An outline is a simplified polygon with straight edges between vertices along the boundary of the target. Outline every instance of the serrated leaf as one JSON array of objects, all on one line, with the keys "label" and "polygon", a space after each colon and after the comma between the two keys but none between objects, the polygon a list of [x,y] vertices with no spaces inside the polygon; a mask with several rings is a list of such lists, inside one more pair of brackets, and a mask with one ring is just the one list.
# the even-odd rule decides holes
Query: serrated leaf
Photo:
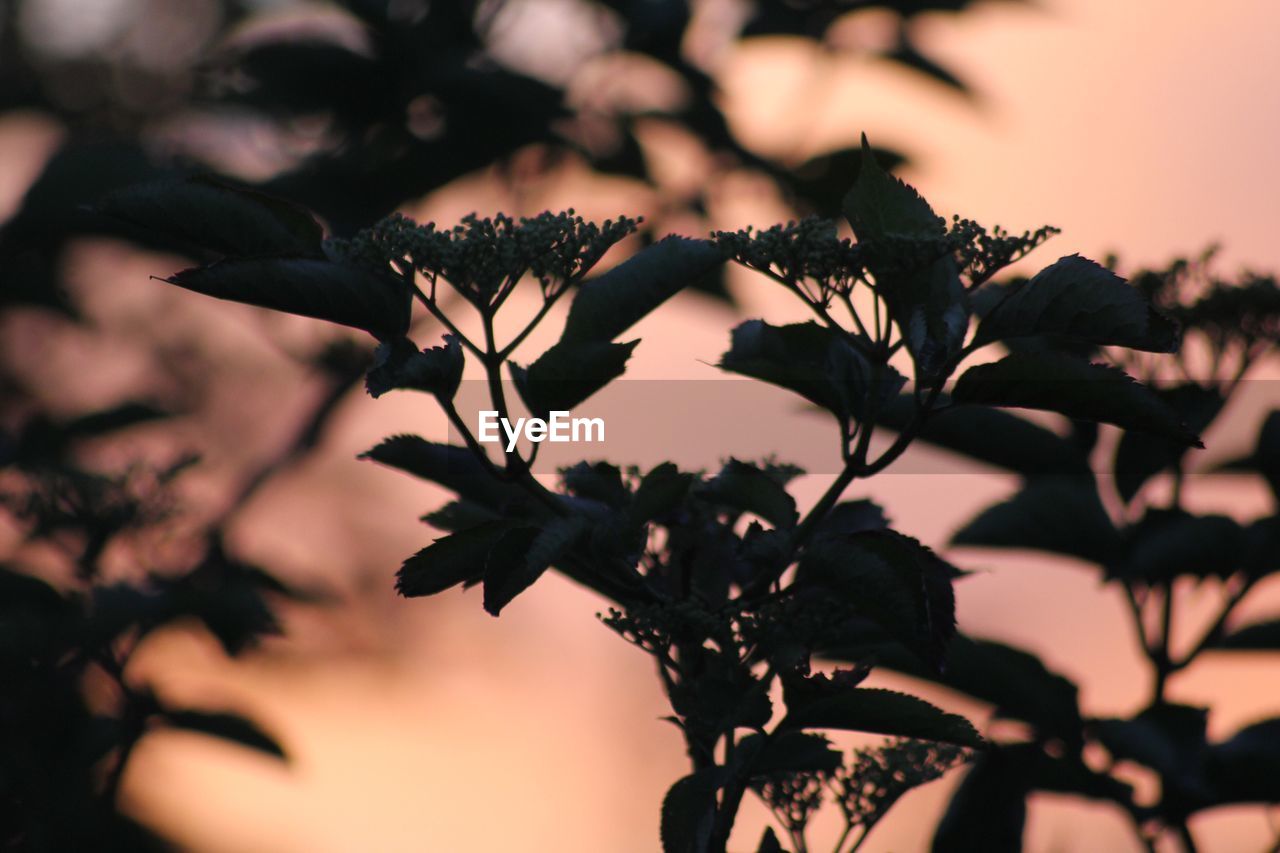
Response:
[{"label": "serrated leaf", "polygon": [[182,271],[164,280],[183,288],[213,297],[323,320],[364,330],[383,341],[403,337],[409,329],[412,294],[404,282],[390,276],[312,258],[277,257],[273,258],[230,259]]},{"label": "serrated leaf", "polygon": [[905,383],[905,378],[887,364],[874,367],[843,334],[814,322],[775,326],[761,320],[751,320],[738,325],[732,332],[730,350],[722,356],[719,366],[726,371],[752,377],[787,389],[830,411],[843,421],[851,417],[862,417],[868,408],[876,408],[894,397]]},{"label": "serrated leaf", "polygon": [[985,743],[968,720],[960,716],[946,712],[915,696],[877,688],[852,688],[837,695],[812,699],[804,702],[798,707],[792,707],[780,726],[792,729],[839,729],[946,742],[969,747],[981,747]]},{"label": "serrated leaf", "polygon": [[[914,656],[894,646],[882,645],[871,652],[877,666],[938,683],[993,705],[996,717],[1019,720],[1029,723],[1046,736],[1060,737],[1069,745],[1079,745],[1082,735],[1082,721],[1079,711],[1077,686],[1063,675],[1050,670],[1032,653],[991,640],[957,635],[948,646],[945,667],[941,672],[933,670]],[[865,659],[867,653],[856,648],[850,659]]]},{"label": "serrated leaf", "polygon": [[751,512],[780,529],[792,528],[799,517],[794,499],[779,482],[763,470],[751,464],[731,458],[716,476],[704,485],[702,492],[708,499],[741,511]]},{"label": "serrated leaf", "polygon": [[691,239],[673,235],[653,244],[607,272],[584,283],[576,295],[569,311],[561,342],[608,342],[620,335],[676,293],[705,275],[725,259],[712,241]]},{"label": "serrated leaf", "polygon": [[483,523],[438,539],[405,560],[397,574],[396,591],[406,597],[434,595],[460,584],[471,582],[484,575],[488,556],[498,540],[515,526],[513,522],[502,520]]},{"label": "serrated leaf", "polygon": [[[1126,503],[1130,502],[1146,481],[1162,471],[1176,466],[1188,450],[1184,443],[1159,439],[1142,433],[1126,432],[1121,437],[1114,461],[1114,473],[1117,491]],[[1172,387],[1153,389],[1178,415],[1192,433],[1203,434],[1220,412],[1225,402],[1221,392],[1191,382]]]},{"label": "serrated leaf", "polygon": [[664,853],[701,853],[705,850],[713,828],[717,792],[723,783],[725,772],[723,767],[709,767],[679,779],[668,791],[663,800],[660,832]]},{"label": "serrated leaf", "polygon": [[372,397],[377,398],[382,394],[395,389],[416,390],[435,395],[446,400],[453,400],[461,381],[464,367],[464,356],[458,338],[453,335],[444,335],[444,346],[436,346],[419,350],[413,342],[405,338],[384,341],[375,349],[374,364],[366,376],[366,388]]},{"label": "serrated leaf", "polygon": [[[922,378],[932,378],[940,373],[960,351],[969,325],[969,307],[953,254],[942,244],[947,232],[944,223],[912,187],[886,173],[877,163],[864,134],[862,139],[863,159],[857,182],[844,201],[844,210],[859,242],[871,247],[867,265],[877,281],[877,292],[885,301]],[[939,258],[923,263],[913,256],[921,252],[920,245],[937,242]]]},{"label": "serrated leaf", "polygon": [[[1024,476],[1059,475],[1087,476],[1091,472],[1087,455],[1073,442],[1023,418],[995,408],[958,406],[931,413],[917,433],[917,439]],[[914,395],[902,395],[880,411],[877,423],[899,431],[912,422],[916,407]],[[950,399],[941,394],[937,403],[944,406]]]},{"label": "serrated leaf", "polygon": [[264,732],[254,723],[237,714],[186,709],[164,711],[164,717],[169,725],[186,730],[201,733],[226,740],[284,759],[287,755],[274,738]]},{"label": "serrated leaf", "polygon": [[590,527],[589,519],[581,515],[554,518],[542,528],[516,528],[505,533],[495,544],[489,554],[484,573],[484,610],[495,616],[518,595],[529,587],[555,562],[568,553]]},{"label": "serrated leaf", "polygon": [[618,344],[605,341],[561,341],[551,347],[526,368],[509,362],[511,376],[522,399],[533,416],[545,419],[551,411],[569,411],[624,373],[626,364],[639,340]]},{"label": "serrated leaf", "polygon": [[951,582],[953,569],[930,549],[911,538],[890,530],[880,530],[814,541],[801,559],[797,572],[797,583],[819,583],[834,590],[845,600],[934,667],[940,667],[948,644],[955,631],[955,600]]},{"label": "serrated leaf", "polygon": [[1079,255],[1070,255],[1045,268],[1030,279],[1010,286],[1002,293],[1003,298],[984,317],[975,335],[974,344],[980,345],[1010,338],[1055,335],[1087,341],[1096,345],[1111,345],[1164,353],[1177,351],[1180,340],[1180,331],[1173,321],[1156,311],[1141,292],[1113,272]]},{"label": "serrated leaf", "polygon": [[1198,438],[1185,427],[1175,412],[1148,388],[1114,366],[1090,363],[1052,352],[1012,354],[998,361],[971,367],[956,381],[951,398],[956,404],[1024,408],[1057,412],[1071,418],[1107,423],[1164,437],[1189,445],[1203,447]]},{"label": "serrated leaf", "polygon": [[984,510],[952,536],[952,544],[989,547],[1040,550],[1067,555],[1104,565],[1118,559],[1123,553],[1123,541],[1103,507],[1091,480],[1076,478],[1044,478],[1031,481],[1010,499]]},{"label": "serrated leaf", "polygon": [[248,256],[265,255],[320,256],[323,233],[319,224],[304,208],[282,199],[252,190],[232,186],[214,178],[201,176],[159,181],[127,187],[108,194],[95,207],[96,212],[138,229],[139,234],[149,240],[161,239],[179,249],[204,248],[225,255]]},{"label": "serrated leaf", "polygon": [[406,472],[422,479],[436,483],[481,506],[498,510],[513,500],[523,499],[523,494],[517,485],[495,480],[468,448],[430,442],[416,435],[395,435],[359,456]]}]

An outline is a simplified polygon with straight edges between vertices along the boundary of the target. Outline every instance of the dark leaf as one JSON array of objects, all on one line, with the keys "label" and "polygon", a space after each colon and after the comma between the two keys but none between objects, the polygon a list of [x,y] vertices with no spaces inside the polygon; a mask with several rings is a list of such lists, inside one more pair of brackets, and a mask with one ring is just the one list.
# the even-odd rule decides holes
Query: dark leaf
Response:
[{"label": "dark leaf", "polygon": [[[845,199],[844,211],[860,244],[868,244],[872,251],[868,265],[914,360],[919,376],[934,378],[960,350],[969,325],[969,306],[954,258],[942,243],[946,235],[945,223],[914,189],[885,172],[876,162],[864,134],[863,139],[863,161],[856,184]],[[918,243],[938,242],[937,257],[931,261],[897,257],[903,253],[919,254]]]},{"label": "dark leaf", "polygon": [[703,495],[713,501],[739,510],[753,513],[777,528],[783,529],[793,527],[798,518],[795,501],[780,483],[765,471],[751,464],[731,458],[716,477],[706,483],[702,491]]},{"label": "dark leaf", "polygon": [[638,525],[662,517],[678,508],[684,501],[697,478],[694,474],[680,471],[673,463],[665,462],[656,466],[644,476],[637,489],[628,512],[629,520]]},{"label": "dark leaf", "polygon": [[256,191],[232,186],[212,177],[192,177],[137,185],[111,192],[96,205],[97,212],[135,228],[149,240],[161,239],[177,248],[204,248],[222,255],[245,256],[280,255],[318,258],[321,254],[322,230],[313,217],[303,208],[285,200]]},{"label": "dark leaf", "polygon": [[1239,731],[1228,740],[1211,746],[1207,757],[1206,773],[1215,792],[1217,801],[1228,803],[1280,803],[1280,718],[1272,718],[1247,726]]},{"label": "dark leaf", "polygon": [[883,530],[890,525],[882,507],[867,498],[838,503],[815,527],[813,537],[814,542],[826,539],[844,540],[847,536],[868,531]]},{"label": "dark leaf", "polygon": [[499,509],[523,495],[518,486],[495,480],[467,448],[430,442],[416,435],[396,435],[388,438],[359,457],[399,469],[422,479],[436,483],[485,508]]},{"label": "dark leaf", "polygon": [[638,342],[612,343],[602,340],[563,341],[552,346],[526,368],[509,362],[509,370],[522,399],[533,416],[546,419],[552,411],[569,411],[624,373],[626,363]]},{"label": "dark leaf", "polygon": [[811,772],[830,772],[840,767],[843,761],[843,754],[833,747],[825,736],[795,731],[784,731],[770,737],[755,733],[742,739],[739,747],[749,750],[757,749],[751,764],[750,775],[754,777],[780,773]]},{"label": "dark leaf", "polygon": [[757,853],[786,853],[777,838],[772,827],[766,827],[763,834],[759,845],[757,849]]},{"label": "dark leaf", "polygon": [[918,541],[889,529],[814,541],[801,559],[797,572],[797,583],[819,583],[836,591],[842,599],[851,602],[859,611],[934,667],[940,667],[948,644],[955,631],[955,602],[951,582],[954,569]]},{"label": "dark leaf", "polygon": [[615,509],[621,509],[628,505],[631,495],[623,481],[620,469],[616,466],[605,462],[599,462],[592,464],[582,462],[561,471],[561,477],[569,493],[573,496],[594,500]]},{"label": "dark leaf", "polygon": [[464,365],[464,356],[458,339],[452,335],[445,335],[443,345],[418,350],[415,344],[406,337],[385,341],[376,348],[374,364],[366,376],[366,389],[375,398],[388,391],[398,389],[416,390],[436,395],[445,400],[452,400],[461,382]]},{"label": "dark leaf", "polygon": [[951,543],[960,545],[1041,550],[1072,556],[1100,564],[1108,564],[1123,554],[1123,542],[1102,505],[1092,481],[1078,478],[1044,478],[1030,481],[1010,499],[986,509],[954,535]]},{"label": "dark leaf", "polygon": [[397,278],[312,258],[281,258],[230,259],[180,272],[165,281],[192,291],[219,298],[314,318],[362,329],[383,341],[403,337],[408,330],[411,311],[411,291]]},{"label": "dark leaf", "polygon": [[1179,803],[1198,803],[1213,799],[1203,774],[1203,761],[1207,745],[1205,738],[1207,708],[1166,704],[1150,707],[1132,719],[1105,719],[1091,722],[1091,731],[1115,759],[1133,761],[1155,770],[1162,777],[1165,806],[1176,808]]},{"label": "dark leaf", "polygon": [[514,525],[508,521],[489,521],[436,540],[430,545],[405,560],[397,574],[396,589],[402,596],[411,597],[433,595],[463,583],[473,582],[484,575],[489,554],[495,545]]},{"label": "dark leaf", "polygon": [[[791,183],[792,191],[817,215],[832,220],[840,215],[846,188],[855,185],[863,162],[861,147],[851,147],[833,151],[813,157],[792,170]],[[875,161],[894,171],[905,162],[905,158],[897,152],[876,148],[872,151]]]},{"label": "dark leaf", "polygon": [[670,236],[647,248],[605,273],[583,284],[571,305],[561,342],[608,342],[620,335],[680,290],[702,277],[724,260],[719,250],[711,241]]},{"label": "dark leaf", "polygon": [[947,713],[917,697],[882,689],[868,688],[853,688],[838,695],[814,699],[792,708],[780,726],[792,729],[811,728],[849,730],[953,743],[961,746],[980,747],[985,743],[969,721],[958,715]]},{"label": "dark leaf", "polygon": [[830,411],[842,420],[863,415],[869,407],[874,408],[893,398],[906,380],[889,365],[873,366],[843,334],[813,321],[775,327],[762,320],[750,320],[733,329],[730,350],[722,356],[719,366],[726,371],[752,377],[787,389]]},{"label": "dark leaf", "polygon": [[979,345],[1010,338],[1046,335],[1055,335],[1084,340],[1096,345],[1111,345],[1164,353],[1177,351],[1180,335],[1175,323],[1156,311],[1141,292],[1111,271],[1076,254],[1061,259],[1027,280],[1004,287],[1000,301],[984,316],[973,341]]},{"label": "dark leaf", "polygon": [[1026,816],[1026,799],[1028,792],[1028,781],[1018,773],[1015,761],[1008,758],[1004,749],[990,749],[976,758],[955,792],[935,832],[931,849],[935,853],[967,853],[978,849],[986,853],[1021,853]]},{"label": "dark leaf", "polygon": [[[1137,432],[1125,432],[1120,440],[1114,462],[1114,471],[1117,491],[1126,503],[1132,500],[1144,483],[1154,475],[1178,465],[1187,450],[1185,443],[1163,440]],[[1156,394],[1166,401],[1191,432],[1202,435],[1221,410],[1225,400],[1218,390],[1204,387],[1194,383],[1188,383],[1168,388],[1154,389]]]},{"label": "dark leaf", "polygon": [[1115,569],[1116,574],[1127,579],[1158,583],[1170,582],[1179,576],[1187,575],[1198,578],[1216,577],[1225,578],[1243,568],[1245,563],[1245,531],[1232,519],[1219,515],[1196,516],[1181,510],[1149,509],[1140,522],[1127,530],[1128,555],[1124,563]]},{"label": "dark leaf", "polygon": [[565,555],[589,529],[590,523],[586,517],[579,515],[555,518],[541,529],[524,527],[511,530],[502,536],[490,551],[484,574],[484,609],[495,616],[518,595],[530,586],[555,562]]},{"label": "dark leaf", "polygon": [[668,790],[662,805],[661,836],[664,853],[700,853],[705,850],[713,828],[717,792],[724,780],[724,767],[711,767],[702,769],[679,780]]},{"label": "dark leaf", "polygon": [[[1085,476],[1090,474],[1089,458],[1072,442],[1037,424],[999,409],[961,406],[947,408],[930,414],[917,434],[917,439],[1027,477],[1054,474]],[[916,408],[914,395],[902,395],[881,411],[877,422],[890,428],[900,430],[912,421]],[[948,400],[941,396],[938,403],[945,404]]]},{"label": "dark leaf", "polygon": [[1213,644],[1210,648],[1241,651],[1280,651],[1280,617],[1241,626],[1228,632]]},{"label": "dark leaf", "polygon": [[1203,447],[1199,440],[1181,421],[1176,413],[1147,387],[1137,382],[1119,369],[1108,365],[1094,364],[1051,352],[1012,354],[996,362],[971,367],[956,381],[952,396],[954,403],[1037,409],[1061,413],[1067,417],[1114,424],[1129,429],[1142,431],[1190,445]]},{"label": "dark leaf", "polygon": [[190,710],[171,710],[164,712],[164,717],[168,723],[174,727],[205,734],[231,741],[282,759],[286,758],[285,753],[276,741],[250,721],[236,714]]}]

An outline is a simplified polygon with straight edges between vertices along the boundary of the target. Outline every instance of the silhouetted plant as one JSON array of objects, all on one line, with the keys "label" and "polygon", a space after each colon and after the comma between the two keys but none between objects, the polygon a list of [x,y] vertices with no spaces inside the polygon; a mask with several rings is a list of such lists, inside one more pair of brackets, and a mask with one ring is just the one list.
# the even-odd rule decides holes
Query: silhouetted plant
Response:
[{"label": "silhouetted plant", "polygon": [[[1275,510],[1243,525],[1228,516],[1191,512],[1185,499],[1199,487],[1187,445],[1125,428],[1114,445],[1099,444],[1096,424],[1076,421],[1066,437],[1013,415],[959,407],[938,415],[918,437],[1023,477],[1016,494],[984,511],[953,535],[955,545],[1037,550],[1071,557],[1099,568],[1102,580],[1124,594],[1140,649],[1153,675],[1148,703],[1128,718],[1090,718],[1078,705],[1076,683],[1044,666],[1033,653],[987,639],[959,636],[951,643],[947,669],[941,673],[890,637],[868,638],[847,650],[854,661],[873,655],[885,666],[945,685],[993,705],[997,717],[1027,723],[1026,734],[991,744],[978,758],[954,798],[934,840],[934,850],[1020,850],[1027,796],[1038,791],[1065,793],[1114,804],[1130,816],[1140,840],[1151,850],[1163,833],[1174,833],[1188,851],[1197,849],[1187,820],[1201,811],[1230,804],[1280,802],[1279,718],[1250,724],[1223,741],[1209,741],[1205,731],[1211,708],[1180,705],[1168,696],[1169,679],[1210,653],[1273,652],[1280,648],[1280,620],[1240,624],[1232,617],[1251,591],[1280,566]],[[1167,269],[1137,274],[1134,288],[1183,328],[1189,344],[1180,354],[1155,358],[1129,350],[1097,347],[1099,338],[1028,335],[1004,342],[1015,357],[1065,359],[1064,351],[1102,358],[1138,377],[1195,433],[1209,429],[1254,367],[1273,353],[1280,327],[1280,290],[1273,278],[1251,275],[1229,282],[1211,276],[1208,255],[1196,262],[1178,261]],[[1055,291],[1046,287],[1042,275],[974,294],[983,327],[1002,326],[1018,307],[1043,293],[1052,309]],[[1225,469],[1257,473],[1275,489],[1280,482],[1280,411],[1266,416],[1252,454],[1228,464]],[[1206,586],[1218,586],[1223,598],[1215,616],[1194,628],[1179,613],[1178,601]],[[1137,798],[1121,767],[1129,762],[1147,769],[1159,780],[1159,796],[1151,802]],[[1112,287],[1116,276],[1098,268],[1094,281]],[[1104,749],[1105,763],[1085,759],[1089,747]],[[1064,323],[1021,331],[1065,332]]]},{"label": "silhouetted plant", "polygon": [[[947,226],[912,189],[881,170],[865,143],[859,177],[843,205],[858,242],[840,238],[833,223],[810,220],[757,232],[719,233],[711,241],[669,236],[595,278],[586,278],[607,250],[639,226],[627,217],[595,226],[568,212],[523,219],[470,217],[448,231],[395,215],[349,239],[320,240],[318,230],[299,226],[297,211],[224,186],[199,235],[220,244],[245,221],[253,221],[253,252],[182,271],[167,280],[192,291],[363,328],[380,342],[365,384],[374,397],[400,388],[430,394],[464,442],[448,446],[410,435],[391,436],[364,456],[438,484],[458,497],[427,520],[448,533],[406,560],[397,575],[398,591],[411,597],[482,584],[484,609],[496,615],[553,567],[613,602],[603,623],[653,658],[689,755],[692,772],[673,785],[662,806],[662,839],[667,851],[725,850],[744,793],[755,789],[775,811],[796,849],[806,849],[806,820],[830,788],[847,822],[846,840],[858,846],[897,797],[987,746],[967,721],[914,696],[860,686],[879,660],[878,651],[852,652],[869,636],[884,637],[935,673],[945,671],[955,631],[953,580],[963,574],[917,540],[891,529],[874,502],[841,500],[852,481],[879,474],[950,410],[999,423],[1018,421],[998,407],[1039,408],[1147,433],[1173,448],[1199,444],[1174,407],[1116,367],[1094,364],[1060,348],[1016,349],[1004,358],[959,372],[962,360],[993,343],[1050,335],[1098,345],[1171,353],[1178,345],[1178,327],[1126,281],[1079,255],[1062,258],[1026,283],[990,284],[991,276],[1044,241],[1051,229],[1013,236],[958,219]],[[738,325],[719,367],[791,390],[833,415],[844,469],[803,516],[786,487],[799,468],[729,459],[714,477],[662,463],[646,473],[601,461],[562,469],[560,490],[550,490],[530,472],[538,444],[490,458],[454,404],[466,358],[483,368],[491,407],[505,420],[513,411],[503,380],[504,366],[523,406],[535,416],[575,407],[620,376],[638,341],[616,342],[632,325],[729,258],[761,273],[801,299],[817,319],[778,327],[756,319]],[[111,198],[102,207],[117,218],[141,221],[208,193],[205,183],[180,182],[145,187]],[[512,357],[555,301],[575,291],[559,341],[523,366]],[[542,305],[524,329],[501,341],[494,320],[515,288],[537,285]],[[908,739],[845,760],[822,730],[855,730]],[[422,349],[407,338],[415,300],[448,331],[442,345]],[[482,332],[473,339],[445,297],[447,287],[469,305]],[[841,652],[853,663],[830,674],[812,672],[812,656]],[[872,434],[885,425],[900,432],[887,449],[873,456]],[[903,351],[911,380],[890,362]],[[151,218],[150,226],[170,231],[182,224]],[[761,846],[779,849],[771,832]]]},{"label": "silhouetted plant", "polygon": [[80,445],[165,414],[143,404],[127,404],[60,423],[41,413],[29,415],[17,431],[0,433],[0,507],[22,537],[0,563],[0,752],[0,840],[7,849],[37,851],[162,849],[161,843],[115,810],[116,795],[130,754],[147,731],[161,725],[205,733],[282,757],[282,749],[253,723],[232,712],[169,705],[128,672],[132,655],[152,632],[182,620],[198,620],[232,656],[280,629],[269,600],[274,597],[304,597],[260,569],[227,555],[216,525],[195,539],[197,554],[186,569],[153,572],[144,579],[123,578],[103,566],[110,549],[132,552],[138,539],[168,527],[177,508],[171,493],[172,480],[194,460],[184,459],[158,470],[138,464],[123,472],[103,473],[86,466],[79,456]]}]

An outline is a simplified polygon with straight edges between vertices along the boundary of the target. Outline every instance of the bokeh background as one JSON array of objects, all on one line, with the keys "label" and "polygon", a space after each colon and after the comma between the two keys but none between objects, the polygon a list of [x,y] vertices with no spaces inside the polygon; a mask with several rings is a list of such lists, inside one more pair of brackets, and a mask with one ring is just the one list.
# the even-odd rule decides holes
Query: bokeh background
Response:
[{"label": "bokeh background", "polygon": [[[272,463],[333,385],[310,356],[333,341],[334,330],[180,292],[149,279],[187,265],[183,258],[29,215],[21,240],[50,243],[51,273],[73,293],[82,323],[41,307],[5,311],[0,348],[8,365],[52,412],[77,412],[142,394],[162,397],[185,413],[95,450],[102,465],[199,451],[203,461],[182,479],[190,525],[225,514],[234,548],[294,583],[327,592],[321,603],[284,607],[285,635],[234,661],[197,627],[178,624],[149,639],[129,673],[177,702],[237,708],[278,737],[291,757],[287,765],[196,735],[161,730],[142,741],[124,778],[123,807],[184,849],[199,851],[656,851],[659,802],[686,762],[647,659],[597,624],[598,598],[550,575],[495,621],[482,611],[476,592],[406,602],[392,593],[393,569],[432,535],[416,518],[441,502],[440,493],[355,457],[392,432],[446,436],[444,418],[422,399],[341,394],[314,453]],[[881,56],[899,37],[897,16],[879,8],[852,12],[829,36],[840,50],[801,37],[721,38],[744,8],[735,2],[700,3],[698,26],[683,46],[719,86],[718,103],[745,152],[789,164],[855,144],[859,133],[909,158],[901,173],[940,211],[1020,230],[1050,223],[1063,229],[1034,259],[1119,252],[1123,269],[1159,263],[1221,243],[1218,270],[1279,270],[1280,57],[1275,7],[1264,0],[1226,0],[1212,5],[1134,0],[990,2],[910,20],[912,44],[946,71],[932,76]],[[188,100],[187,80],[217,78],[234,90],[239,81],[209,56],[287,31],[374,51],[355,16],[334,6],[281,2],[250,4],[229,24],[220,4],[173,0],[9,0],[0,32],[0,220],[22,213],[24,195],[64,145],[140,138],[153,159],[189,158],[250,181],[269,181],[332,142],[343,117],[316,118],[302,104],[286,122]],[[659,232],[766,226],[793,215],[787,198],[754,165],[707,150],[685,127],[644,117],[634,123],[652,182],[592,172],[590,160],[550,156],[536,143],[414,196],[401,207],[419,219],[451,224],[468,212],[526,214],[572,206],[589,217],[644,213]],[[981,571],[958,585],[960,628],[1025,646],[1082,685],[1082,706],[1093,714],[1133,712],[1150,690],[1118,594],[1069,561],[951,550],[956,564]],[[508,67],[564,86],[577,103],[660,111],[681,98],[679,81],[618,48],[594,6],[572,0],[511,0],[493,26],[493,54]],[[713,382],[729,329],[744,316],[790,317],[797,309],[761,281],[734,273],[726,283],[736,302],[689,292],[642,325],[629,379]],[[1013,490],[1014,480],[923,450],[870,486],[898,528],[937,547],[978,509]],[[1280,711],[1274,658],[1210,656],[1173,681],[1178,700],[1213,704],[1211,736]],[[1057,797],[1037,797],[1030,812],[1028,850],[1137,850],[1120,814]],[[875,832],[866,849],[924,850],[956,774],[910,794]],[[1217,809],[1192,819],[1205,850],[1263,850],[1275,843],[1276,823],[1259,809]],[[1265,511],[1267,492],[1250,478],[1203,476],[1195,481],[1196,506],[1247,518]],[[1210,435],[1201,467],[1241,453],[1253,438],[1237,428],[1280,397],[1260,380]],[[180,529],[116,557],[123,577],[142,561],[162,566],[182,540]],[[342,200],[377,192],[372,180],[337,172],[329,191]],[[734,839],[744,850],[758,837],[764,813],[748,806]],[[1280,609],[1280,588],[1260,589],[1247,616]],[[988,710],[935,690],[929,696],[980,720]],[[433,139],[436,107],[416,104],[419,138]],[[239,504],[244,476],[267,465],[272,476]],[[822,492],[824,476],[799,481],[802,503]],[[45,101],[23,101],[34,69]],[[1208,614],[1217,590],[1198,590]]]}]

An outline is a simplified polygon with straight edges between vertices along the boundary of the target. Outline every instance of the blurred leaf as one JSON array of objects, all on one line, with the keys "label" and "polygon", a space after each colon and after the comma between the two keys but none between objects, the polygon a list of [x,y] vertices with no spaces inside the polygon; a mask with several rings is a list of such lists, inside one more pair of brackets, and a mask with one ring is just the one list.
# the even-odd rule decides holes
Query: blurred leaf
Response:
[{"label": "blurred leaf", "polygon": [[1106,719],[1093,721],[1090,725],[1091,731],[1116,759],[1134,761],[1156,771],[1162,777],[1164,806],[1178,808],[1178,804],[1197,803],[1213,798],[1203,774],[1203,762],[1207,747],[1205,733],[1208,709],[1181,705],[1165,704],[1150,707],[1132,719]]},{"label": "blurred leaf", "polygon": [[1248,456],[1230,461],[1220,466],[1218,470],[1239,470],[1256,472],[1264,478],[1275,496],[1280,500],[1280,410],[1274,410],[1267,415],[1260,429],[1253,453]]},{"label": "blurred leaf", "polygon": [[1240,626],[1228,632],[1214,643],[1209,648],[1242,651],[1280,651],[1280,617]]},{"label": "blurred leaf", "polygon": [[620,335],[676,293],[724,261],[719,250],[712,241],[691,239],[672,235],[658,242],[581,286],[570,308],[560,343],[608,342]]},{"label": "blurred leaf", "polygon": [[[1114,472],[1117,490],[1124,501],[1129,503],[1148,479],[1163,471],[1177,466],[1187,450],[1184,443],[1159,439],[1140,433],[1127,431],[1121,436],[1114,462]],[[1220,412],[1225,402],[1221,392],[1191,382],[1167,388],[1153,389],[1176,413],[1189,430],[1196,434],[1203,434]]]},{"label": "blurred leaf", "polygon": [[703,486],[701,494],[714,502],[755,514],[777,528],[783,529],[793,527],[799,518],[794,499],[781,484],[767,473],[754,465],[731,458],[717,475]]},{"label": "blurred leaf", "polygon": [[983,318],[975,335],[974,344],[984,344],[1009,338],[1050,335],[1081,339],[1097,345],[1111,345],[1164,353],[1177,351],[1180,335],[1177,325],[1154,309],[1141,292],[1111,271],[1079,255],[1069,255],[1045,268],[1030,279],[1011,285],[998,286],[1002,297]]},{"label": "blurred leaf", "polygon": [[1102,505],[1091,480],[1076,478],[1044,478],[1030,481],[1010,499],[986,509],[952,536],[952,544],[962,545],[1040,550],[1069,555],[1100,564],[1108,564],[1123,554],[1123,542]]},{"label": "blurred leaf", "polygon": [[776,835],[772,827],[766,827],[763,834],[759,845],[757,849],[757,853],[787,853],[778,840]]},{"label": "blurred leaf", "polygon": [[946,235],[945,223],[913,188],[885,172],[876,161],[864,133],[862,140],[863,160],[857,181],[842,206],[860,244],[869,244],[874,251],[868,266],[878,282],[878,290],[899,328],[921,376],[934,377],[960,350],[970,322],[967,302],[954,257],[940,247],[940,257],[922,266],[913,260],[905,267],[892,256],[905,250],[901,247],[929,241],[943,241]]},{"label": "blurred leaf", "polygon": [[873,366],[843,334],[813,321],[774,327],[763,320],[750,320],[733,329],[730,350],[722,356],[719,366],[726,371],[751,377],[792,391],[835,414],[842,422],[851,417],[861,417],[869,407],[873,408],[891,399],[905,383],[905,378],[889,365]]},{"label": "blurred leaf", "polygon": [[913,41],[907,35],[907,31],[904,26],[899,32],[899,43],[890,51],[882,56],[887,59],[926,77],[931,80],[940,84],[960,95],[971,96],[972,92],[966,83],[949,70],[920,51]]},{"label": "blurred leaf", "polygon": [[1280,717],[1265,720],[1245,727],[1226,741],[1211,746],[1206,760],[1206,773],[1215,792],[1217,801],[1225,803],[1280,803]]},{"label": "blurred leaf", "polygon": [[916,697],[887,690],[871,688],[852,688],[837,695],[812,699],[790,709],[779,727],[792,729],[813,728],[849,730],[954,743],[961,746],[980,747],[985,743],[968,721],[958,715],[947,713]]},{"label": "blurred leaf", "polygon": [[1245,541],[1243,529],[1233,519],[1218,515],[1196,516],[1182,510],[1150,509],[1139,522],[1128,529],[1126,536],[1128,551],[1127,557],[1115,572],[1127,580],[1140,580],[1150,583],[1167,583],[1180,576],[1227,578],[1245,565]]},{"label": "blurred leaf", "polygon": [[[945,408],[930,414],[917,434],[920,440],[1027,477],[1048,475],[1088,476],[1091,471],[1087,455],[1070,441],[1024,418],[994,408],[958,406]],[[881,411],[877,419],[879,424],[899,431],[913,420],[916,406],[913,395],[901,395]],[[940,396],[939,403],[944,406],[948,399]]]},{"label": "blurred leaf", "polygon": [[222,255],[245,256],[278,255],[317,258],[321,256],[322,229],[304,208],[279,198],[252,190],[233,186],[212,176],[169,179],[122,188],[104,196],[95,207],[96,212],[130,226],[150,240],[160,239],[177,248],[208,249]]},{"label": "blurred leaf", "polygon": [[1149,389],[1115,367],[1087,362],[1054,353],[1042,352],[1010,355],[998,361],[969,368],[956,382],[952,394],[954,403],[1035,409],[1057,412],[1072,418],[1110,423],[1129,429],[1142,431],[1198,447],[1203,447],[1198,438],[1189,431],[1172,409]]},{"label": "blurred leaf", "polygon": [[362,329],[383,341],[403,337],[409,329],[412,293],[403,282],[395,278],[311,258],[259,258],[224,260],[207,266],[185,270],[165,280],[180,287],[214,297],[305,316]]},{"label": "blurred leaf", "polygon": [[473,582],[484,575],[489,554],[499,540],[515,526],[512,521],[498,520],[483,523],[435,540],[433,543],[406,559],[397,573],[396,588],[401,595],[408,597],[433,595],[463,583]]},{"label": "blurred leaf", "polygon": [[888,527],[889,522],[882,507],[867,498],[838,503],[816,526],[813,535],[813,543],[827,538],[843,542],[846,536],[869,531],[882,530]]},{"label": "blurred leaf", "polygon": [[624,373],[626,363],[639,341],[613,343],[603,340],[561,341],[543,353],[527,369],[509,362],[510,374],[522,399],[534,417],[546,419],[551,411],[569,411]]},{"label": "blurred leaf", "polygon": [[166,710],[163,717],[171,726],[208,735],[235,743],[285,760],[286,754],[276,741],[250,721],[238,715],[230,713],[189,710]]}]

